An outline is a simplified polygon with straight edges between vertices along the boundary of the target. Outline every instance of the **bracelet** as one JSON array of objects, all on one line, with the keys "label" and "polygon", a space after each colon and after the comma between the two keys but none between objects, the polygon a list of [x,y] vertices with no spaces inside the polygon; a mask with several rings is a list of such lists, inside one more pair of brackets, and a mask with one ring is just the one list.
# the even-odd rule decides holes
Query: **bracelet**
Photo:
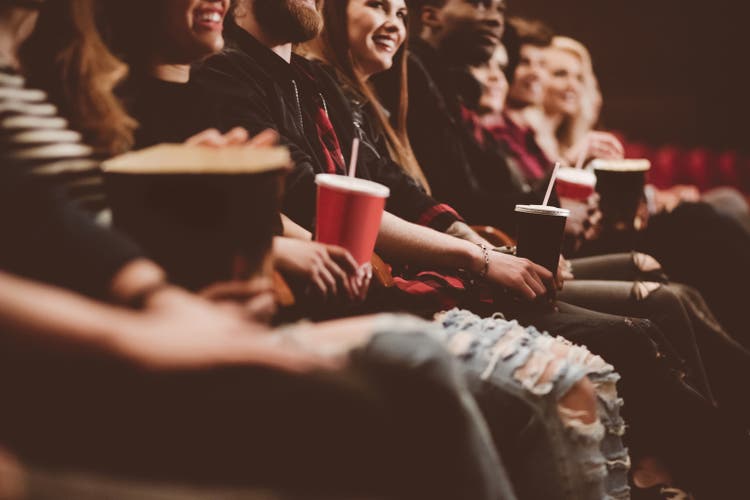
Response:
[{"label": "bracelet", "polygon": [[479,274],[479,279],[484,279],[488,276],[490,265],[490,252],[486,245],[480,243],[476,244],[480,247],[483,253],[484,262],[484,266],[482,270]]}]

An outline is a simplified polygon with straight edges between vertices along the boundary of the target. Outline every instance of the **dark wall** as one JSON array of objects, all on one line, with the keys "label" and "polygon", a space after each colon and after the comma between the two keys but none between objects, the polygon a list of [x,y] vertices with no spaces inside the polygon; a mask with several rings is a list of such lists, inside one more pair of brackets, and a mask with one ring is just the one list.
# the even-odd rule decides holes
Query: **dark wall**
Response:
[{"label": "dark wall", "polygon": [[692,0],[509,0],[511,13],[544,20],[560,34],[578,39],[589,46],[605,98],[604,126],[625,132],[631,138],[658,144],[670,142],[691,146],[750,149],[750,81],[747,68],[750,64],[750,13],[747,0],[719,0],[699,2]]}]

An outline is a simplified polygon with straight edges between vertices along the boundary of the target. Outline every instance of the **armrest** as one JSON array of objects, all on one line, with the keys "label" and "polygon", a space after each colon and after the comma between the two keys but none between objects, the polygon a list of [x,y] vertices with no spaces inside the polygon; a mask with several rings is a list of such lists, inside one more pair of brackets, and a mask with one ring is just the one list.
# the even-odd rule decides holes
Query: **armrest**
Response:
[{"label": "armrest", "polygon": [[290,307],[296,304],[296,300],[291,289],[282,275],[278,271],[273,271],[273,284],[276,297],[279,306],[284,307]]},{"label": "armrest", "polygon": [[371,263],[373,270],[373,282],[385,288],[390,288],[394,286],[394,283],[390,268],[377,254],[373,254],[371,261]]},{"label": "armrest", "polygon": [[472,229],[483,238],[497,247],[507,246],[512,248],[516,243],[513,238],[512,238],[502,231],[490,226],[472,226]]}]

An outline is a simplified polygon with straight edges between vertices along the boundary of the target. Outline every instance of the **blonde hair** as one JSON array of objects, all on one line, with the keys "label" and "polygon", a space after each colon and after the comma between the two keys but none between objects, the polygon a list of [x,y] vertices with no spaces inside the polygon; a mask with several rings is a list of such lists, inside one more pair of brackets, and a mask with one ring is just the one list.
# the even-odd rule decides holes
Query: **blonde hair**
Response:
[{"label": "blonde hair", "polygon": [[561,153],[565,152],[585,137],[587,133],[594,129],[599,120],[602,98],[597,79],[595,75],[591,56],[587,48],[580,42],[571,38],[562,36],[555,36],[549,49],[562,51],[574,56],[581,62],[583,81],[581,99],[578,114],[574,116],[566,118],[556,133]]}]

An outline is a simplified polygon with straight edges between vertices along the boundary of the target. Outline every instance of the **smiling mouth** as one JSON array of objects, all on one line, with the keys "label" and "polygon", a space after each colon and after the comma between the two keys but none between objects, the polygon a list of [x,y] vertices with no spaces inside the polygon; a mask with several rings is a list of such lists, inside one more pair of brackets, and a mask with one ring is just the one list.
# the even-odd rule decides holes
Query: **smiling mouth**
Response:
[{"label": "smiling mouth", "polygon": [[223,22],[225,13],[224,9],[208,8],[196,10],[194,18],[196,26],[204,29],[215,30],[221,30],[223,27]]},{"label": "smiling mouth", "polygon": [[377,35],[373,37],[374,43],[378,49],[386,52],[391,53],[395,52],[397,48],[397,42],[391,37],[383,35]]}]

